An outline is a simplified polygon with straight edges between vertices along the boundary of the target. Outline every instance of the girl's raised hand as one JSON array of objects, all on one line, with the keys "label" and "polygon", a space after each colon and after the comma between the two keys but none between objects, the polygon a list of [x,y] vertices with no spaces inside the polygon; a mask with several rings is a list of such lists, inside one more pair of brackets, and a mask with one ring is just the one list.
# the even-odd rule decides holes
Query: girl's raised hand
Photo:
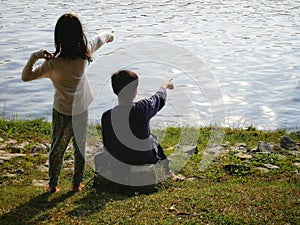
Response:
[{"label": "girl's raised hand", "polygon": [[53,57],[51,53],[45,50],[44,51],[44,57],[43,58],[47,60],[51,59]]},{"label": "girl's raised hand", "polygon": [[114,40],[114,36],[110,36],[112,37],[108,40],[107,39],[107,43],[109,43],[113,41]]}]

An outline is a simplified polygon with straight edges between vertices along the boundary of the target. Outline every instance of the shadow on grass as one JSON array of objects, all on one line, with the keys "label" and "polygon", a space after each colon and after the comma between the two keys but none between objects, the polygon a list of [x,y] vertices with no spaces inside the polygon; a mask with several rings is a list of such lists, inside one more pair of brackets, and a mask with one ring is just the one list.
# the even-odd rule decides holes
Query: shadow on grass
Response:
[{"label": "shadow on grass", "polygon": [[[59,192],[54,194],[44,193],[38,195],[26,202],[22,203],[8,212],[0,216],[0,225],[12,225],[18,224],[27,225],[34,225],[44,223],[48,221],[49,223],[67,219],[65,217],[76,218],[92,215],[99,212],[105,207],[106,203],[119,200],[123,200],[132,196],[132,194],[116,192],[108,192],[104,190],[95,190],[84,189],[81,193],[71,192],[61,193]],[[66,202],[67,199],[74,195],[77,195],[70,201]]]},{"label": "shadow on grass", "polygon": [[60,195],[55,198],[52,197],[52,194],[47,193],[43,193],[31,199],[27,202],[21,204],[0,217],[1,224],[37,224],[42,221],[49,219],[52,215],[48,211],[55,207],[59,203],[63,202],[74,194],[73,192],[69,192]]},{"label": "shadow on grass", "polygon": [[74,203],[77,207],[67,213],[71,217],[86,217],[97,213],[103,209],[108,202],[123,200],[139,195],[148,195],[159,191],[158,187],[134,187],[126,186],[118,184],[111,182],[106,183],[101,182],[96,184],[94,183],[93,187],[93,191],[91,191],[83,198],[77,200]]}]

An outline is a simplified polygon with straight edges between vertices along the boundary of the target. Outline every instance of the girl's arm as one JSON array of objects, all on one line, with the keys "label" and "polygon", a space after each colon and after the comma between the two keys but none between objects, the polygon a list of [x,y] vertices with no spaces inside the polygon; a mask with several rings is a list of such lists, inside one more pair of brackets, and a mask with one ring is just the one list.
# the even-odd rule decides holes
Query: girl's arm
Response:
[{"label": "girl's arm", "polygon": [[33,68],[34,64],[40,59],[44,59],[49,60],[52,56],[50,53],[44,50],[40,50],[40,51],[32,53],[27,63],[23,69],[22,74],[22,80],[25,81],[30,81],[36,79],[41,78],[46,75],[49,70],[50,70],[50,66],[48,62],[45,62],[40,66],[34,69]]},{"label": "girl's arm", "polygon": [[107,33],[103,33],[96,37],[96,38],[89,42],[89,47],[92,54],[100,48],[103,44],[111,42],[114,40],[114,37],[112,33],[110,32],[105,32]]}]

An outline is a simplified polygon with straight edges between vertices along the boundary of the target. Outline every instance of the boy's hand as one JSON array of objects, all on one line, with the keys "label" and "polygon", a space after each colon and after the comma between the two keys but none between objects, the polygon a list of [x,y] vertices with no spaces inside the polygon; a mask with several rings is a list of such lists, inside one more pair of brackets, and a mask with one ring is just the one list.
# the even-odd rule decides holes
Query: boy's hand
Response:
[{"label": "boy's hand", "polygon": [[170,89],[170,90],[174,89],[174,85],[172,81],[172,79],[169,80],[164,83],[163,83],[161,87],[165,88],[166,89]]}]

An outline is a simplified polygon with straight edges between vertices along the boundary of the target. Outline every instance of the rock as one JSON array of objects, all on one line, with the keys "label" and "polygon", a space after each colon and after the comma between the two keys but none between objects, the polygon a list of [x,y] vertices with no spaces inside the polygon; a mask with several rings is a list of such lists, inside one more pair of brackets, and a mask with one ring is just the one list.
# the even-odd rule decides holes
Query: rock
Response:
[{"label": "rock", "polygon": [[9,145],[18,143],[17,142],[17,141],[13,139],[9,139],[5,141],[4,140],[4,144]]},{"label": "rock", "polygon": [[246,144],[244,143],[236,143],[235,146],[236,146],[236,150],[240,152],[244,152],[244,153],[248,152],[248,148]]},{"label": "rock", "polygon": [[34,144],[36,145],[34,146],[33,151],[37,152],[46,151],[48,150],[48,147],[45,145],[40,143],[36,143],[38,144]]},{"label": "rock", "polygon": [[38,180],[34,179],[32,182],[32,185],[38,187],[48,186],[47,185],[48,182],[45,180]]},{"label": "rock", "polygon": [[275,166],[277,165],[267,164],[263,164],[264,167],[268,169],[278,169],[281,167]]},{"label": "rock", "polygon": [[289,149],[292,150],[298,149],[298,145],[297,144],[294,140],[289,137],[285,135],[281,137],[280,140],[280,146],[285,149]]},{"label": "rock", "polygon": [[287,157],[286,156],[281,154],[277,154],[278,161],[279,160],[285,160]]},{"label": "rock", "polygon": [[23,142],[23,143],[16,145],[12,146],[11,149],[13,152],[18,153],[25,151],[25,146],[29,144],[28,142]]},{"label": "rock", "polygon": [[199,153],[198,152],[197,146],[183,146],[179,148],[180,151],[184,153],[190,155],[195,154]]},{"label": "rock", "polygon": [[0,137],[0,142],[3,142],[4,140],[4,139]]},{"label": "rock", "polygon": [[271,152],[271,148],[267,142],[262,141],[261,140],[258,144],[256,151],[259,152],[266,152],[270,153]]},{"label": "rock", "polygon": [[48,172],[48,167],[47,167],[44,165],[39,165],[37,168],[38,171],[43,172]]},{"label": "rock", "polygon": [[250,150],[255,153],[269,154],[270,153],[276,152],[281,150],[281,148],[279,146],[272,142],[268,143],[269,142],[260,141],[258,144],[257,148],[255,149]]},{"label": "rock", "polygon": [[190,177],[186,179],[186,180],[191,182],[197,179],[194,177]]},{"label": "rock", "polygon": [[257,167],[254,169],[260,171],[258,172],[268,173],[269,171],[269,169],[262,167]]},{"label": "rock", "polygon": [[10,156],[0,156],[0,160],[4,161],[2,162],[8,161],[13,157]]},{"label": "rock", "polygon": [[72,166],[74,164],[74,160],[73,159],[69,159],[64,161],[64,166],[68,167],[66,166]]},{"label": "rock", "polygon": [[221,143],[221,146],[226,148],[230,146],[230,142],[229,141],[225,141],[222,145]]},{"label": "rock", "polygon": [[17,177],[17,174],[11,173],[7,173],[9,174],[5,174],[4,177],[7,178]]},{"label": "rock", "polygon": [[298,167],[296,168],[300,168],[300,163],[298,162],[294,163],[293,162],[293,166]]},{"label": "rock", "polygon": [[24,174],[24,170],[23,169],[19,169],[17,170],[13,173],[9,173],[4,175],[4,177],[10,177],[8,178],[15,177],[19,176],[23,174]]},{"label": "rock", "polygon": [[224,151],[224,147],[223,147],[219,145],[212,145],[208,146],[205,150],[205,154],[216,156],[220,155],[220,153]]},{"label": "rock", "polygon": [[252,155],[243,153],[241,152],[237,152],[239,153],[235,154],[235,156],[243,160],[250,159],[252,158]]},{"label": "rock", "polygon": [[100,141],[95,141],[87,143],[86,148],[86,153],[92,155],[96,154],[98,152],[103,152],[103,143]]},{"label": "rock", "polygon": [[15,157],[23,157],[27,155],[25,154],[17,153],[14,153],[10,154],[4,154],[0,156],[0,160],[8,161]]},{"label": "rock", "polygon": [[289,151],[288,153],[291,155],[298,156],[300,153],[299,151]]}]

